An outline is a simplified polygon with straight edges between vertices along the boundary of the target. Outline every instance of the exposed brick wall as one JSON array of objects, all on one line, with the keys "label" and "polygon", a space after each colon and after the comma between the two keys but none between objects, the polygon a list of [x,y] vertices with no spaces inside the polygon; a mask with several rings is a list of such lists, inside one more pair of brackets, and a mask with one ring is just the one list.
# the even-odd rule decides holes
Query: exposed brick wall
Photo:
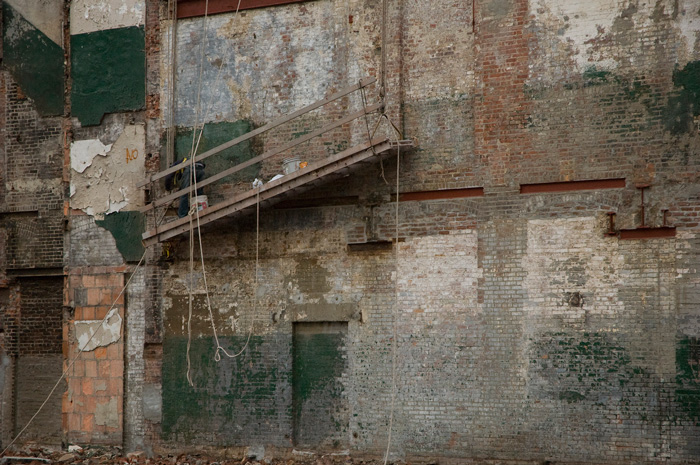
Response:
[{"label": "exposed brick wall", "polygon": [[74,267],[69,277],[69,289],[67,298],[74,303],[74,319],[67,322],[66,338],[69,343],[67,355],[77,359],[66,376],[68,388],[63,398],[63,426],[67,439],[72,442],[117,445],[122,444],[123,428],[124,359],[124,328],[122,323],[119,330],[119,339],[114,343],[102,344],[93,350],[84,351],[78,355],[78,347],[75,332],[75,321],[101,321],[114,305],[120,317],[124,318],[124,295],[119,296],[124,284],[124,275],[125,267],[88,267],[84,268]]},{"label": "exposed brick wall", "polygon": [[4,109],[6,113],[5,147],[6,167],[6,178],[9,183],[6,187],[6,203],[8,211],[25,211],[38,210],[43,212],[62,208],[63,192],[61,184],[62,168],[61,138],[62,134],[61,118],[40,118],[29,99],[20,92],[16,83],[8,76],[5,81],[6,105]]},{"label": "exposed brick wall", "polygon": [[[700,459],[698,344],[700,337],[698,258],[700,51],[696,40],[700,19],[687,2],[652,5],[598,1],[596,11],[573,0],[388,1],[387,114],[418,147],[401,153],[399,192],[484,187],[483,197],[400,202],[396,245],[394,156],[331,184],[318,186],[297,198],[319,202],[308,208],[261,209],[259,262],[256,258],[255,217],[221,220],[203,229],[203,249],[213,316],[207,312],[202,269],[190,273],[186,238],[172,240],[173,257],[163,258],[156,246],[140,271],[127,268],[111,234],[82,213],[69,216],[70,245],[64,258],[63,205],[70,138],[115,141],[128,121],[146,122],[146,168],[155,171],[161,163],[162,129],[170,101],[161,85],[171,73],[162,42],[169,29],[165,1],[145,0],[146,110],[106,116],[100,126],[74,129],[69,119],[41,119],[7,72],[2,72],[0,93],[2,246],[0,253],[4,345],[23,395],[4,403],[2,423],[16,429],[43,394],[28,389],[40,372],[48,377],[59,367],[61,341],[68,359],[76,354],[75,322],[103,318],[132,271],[136,280],[116,305],[124,321],[117,341],[82,354],[71,370],[63,403],[63,428],[69,441],[109,444],[159,451],[205,446],[233,447],[262,446],[283,453],[296,446],[327,450],[347,447],[354,454],[382,454],[387,444],[392,391],[395,387],[391,459],[443,456],[458,458],[606,463],[662,461],[676,463]],[[200,119],[216,123],[224,140],[230,127],[257,127],[380,70],[381,4],[375,1],[341,2],[321,0],[209,17]],[[314,405],[317,422],[299,421],[298,396],[308,379],[296,373],[294,327],[325,323],[345,327],[341,359],[324,394],[333,411]],[[177,122],[185,131],[194,124],[204,18],[179,22]],[[367,125],[361,119],[284,153],[255,169],[266,179],[279,172],[282,159],[295,154],[308,162],[366,140]],[[356,94],[258,138],[244,148],[246,156],[259,154],[316,128],[360,105]],[[650,184],[645,201],[646,225],[660,226],[665,209],[675,237],[625,242],[608,233],[607,212],[616,212],[617,228],[636,228],[641,222],[639,184]],[[521,184],[624,178],[624,187],[601,190],[520,194]],[[64,305],[69,318],[60,337],[60,278],[11,279],[31,268],[57,268],[68,265]],[[194,286],[192,388],[185,379],[187,282]],[[247,174],[206,189],[214,202],[251,186]],[[250,342],[239,358],[214,360],[213,318],[223,347],[235,352]],[[54,442],[58,435],[35,429],[32,438]],[[371,102],[377,101],[377,85],[367,91]]]},{"label": "exposed brick wall", "polygon": [[21,305],[20,324],[18,336],[19,340],[18,347],[21,355],[45,355],[62,353],[63,293],[63,277],[52,277],[49,278],[20,279]]}]

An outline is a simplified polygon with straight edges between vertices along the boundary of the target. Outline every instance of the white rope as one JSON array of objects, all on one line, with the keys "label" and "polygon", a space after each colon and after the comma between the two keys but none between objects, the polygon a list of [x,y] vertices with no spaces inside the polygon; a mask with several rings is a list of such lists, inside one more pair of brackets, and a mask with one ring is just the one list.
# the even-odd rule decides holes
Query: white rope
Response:
[{"label": "white rope", "polygon": [[[246,342],[241,350],[234,354],[229,353],[220,343],[211,306],[201,235],[199,209],[196,201],[189,211],[190,223],[190,281],[188,285],[189,301],[188,326],[188,339],[186,356],[187,360],[187,380],[190,385],[194,386],[191,376],[191,361],[190,357],[191,339],[192,297],[193,264],[194,260],[193,252],[194,244],[192,221],[193,214],[196,218],[200,255],[207,307],[216,345],[214,358],[217,362],[221,360],[221,353],[230,358],[238,357],[245,351],[248,346],[252,333],[256,310],[257,294],[258,246],[259,226],[259,189],[256,200],[258,229],[256,233],[256,249],[255,290],[253,316],[250,328]],[[201,95],[204,49],[204,44],[200,58],[200,67],[194,129],[190,157],[190,185],[189,198],[197,193],[197,179],[195,166],[197,153],[201,140],[206,118],[213,103],[212,99],[203,114],[201,127],[197,136],[201,104]],[[204,36],[202,41],[203,45],[207,38],[206,33],[206,25],[208,10],[208,0],[205,5],[205,13]],[[223,68],[223,63],[219,70],[213,87],[216,88]],[[238,16],[241,0],[239,0],[234,15],[234,19]]]},{"label": "white rope", "polygon": [[[259,195],[261,186],[259,184],[256,194],[256,253],[253,302],[253,312],[250,327],[246,341],[242,349],[234,354],[229,353],[220,343],[209,298],[202,246],[201,231],[198,224],[197,230],[199,237],[200,252],[203,275],[206,292],[208,310],[216,345],[215,359],[217,362],[221,360],[221,353],[230,358],[235,358],[239,356],[245,351],[248,346],[252,333],[257,312],[258,275],[259,263],[259,226],[260,208]],[[199,214],[197,211],[197,220],[199,224]]]},{"label": "white rope", "polygon": [[398,341],[397,326],[397,320],[399,301],[399,204],[400,182],[400,133],[394,124],[389,119],[385,112],[383,115],[394,130],[397,144],[396,171],[395,224],[395,281],[394,285],[395,289],[395,304],[392,311],[392,320],[393,324],[392,333],[393,340],[392,349],[392,384],[390,408],[387,445],[384,460],[384,465],[386,465],[388,460],[392,439],[394,414],[396,395],[396,357]]}]

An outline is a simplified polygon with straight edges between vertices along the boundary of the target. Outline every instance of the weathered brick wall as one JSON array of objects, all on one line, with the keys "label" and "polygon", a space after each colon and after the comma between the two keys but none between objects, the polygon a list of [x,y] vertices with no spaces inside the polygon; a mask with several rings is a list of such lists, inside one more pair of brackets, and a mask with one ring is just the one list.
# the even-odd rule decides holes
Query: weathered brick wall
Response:
[{"label": "weathered brick wall", "polygon": [[[242,348],[252,323],[250,346],[238,359],[217,362],[198,255],[191,275],[186,238],[173,240],[175,256],[152,283],[162,289],[163,345],[154,345],[145,366],[152,418],[145,420],[147,443],[160,448],[189,445],[348,448],[354,453],[381,454],[386,449],[393,388],[395,388],[391,457],[442,456],[513,460],[617,462],[698,460],[698,299],[698,144],[697,111],[700,51],[694,41],[700,19],[689,3],[623,6],[608,0],[583,7],[579,2],[484,1],[480,2],[389,2],[388,113],[417,147],[401,156],[399,192],[483,187],[476,197],[401,202],[395,245],[395,157],[301,196],[325,206],[312,208],[267,208],[261,212],[260,263],[255,283],[255,219],[221,220],[203,231],[203,248],[214,322],[225,348]],[[204,102],[215,92],[213,116],[221,128],[245,121],[255,127],[379,66],[380,23],[378,3],[320,1],[210,18],[211,60],[205,60]],[[347,431],[338,436],[323,422],[297,430],[294,326],[311,322],[347,324],[343,357],[331,384],[342,388],[336,413],[348,411]],[[203,18],[182,21],[178,37],[183,53],[177,114],[180,125],[192,127]],[[664,209],[675,236],[630,241],[607,235],[607,212],[616,212],[616,228],[635,229],[642,223],[637,185],[651,184],[645,195],[645,226],[661,227]],[[618,187],[522,194],[522,184],[623,178]],[[194,388],[185,381],[189,279],[194,282],[191,360]],[[307,130],[302,124],[250,145],[252,154],[279,143],[274,138]],[[337,143],[360,140],[361,131],[351,126],[329,139]],[[231,48],[235,38],[237,65],[215,60]],[[259,173],[271,176],[277,167],[267,163]],[[220,66],[227,87],[215,85]],[[229,195],[211,188],[212,197]],[[323,156],[311,147],[308,156]]]},{"label": "weathered brick wall", "polygon": [[[3,324],[2,389],[2,414],[3,444],[8,444],[36,412],[60,376],[63,364],[62,341],[63,309],[63,278],[59,275],[63,265],[63,195],[62,119],[60,115],[63,98],[61,86],[63,55],[61,47],[49,41],[33,41],[43,34],[4,1],[3,6],[3,67],[0,80],[0,157],[2,185],[0,189],[0,285],[3,292],[1,308]],[[46,404],[42,412],[25,432],[24,440],[56,445],[62,442],[60,395],[54,395]],[[52,2],[46,14],[51,16],[60,9],[58,2]],[[42,61],[38,49],[40,43],[51,56]],[[49,28],[60,23],[60,16],[56,16],[46,24]],[[51,95],[42,93],[49,87],[56,91]],[[23,55],[26,60],[23,67],[17,58]]]},{"label": "weathered brick wall", "polygon": [[[10,330],[5,334],[14,341],[7,341],[11,347],[16,347],[17,353],[9,352],[15,357],[16,369],[15,375],[13,433],[18,433],[36,412],[60,377],[63,364],[62,343],[63,307],[63,277],[19,279],[20,309],[15,328],[10,324]],[[35,421],[26,431],[26,439],[33,439],[52,444],[60,444],[62,439],[61,428],[61,399],[59,395],[51,397]]]}]

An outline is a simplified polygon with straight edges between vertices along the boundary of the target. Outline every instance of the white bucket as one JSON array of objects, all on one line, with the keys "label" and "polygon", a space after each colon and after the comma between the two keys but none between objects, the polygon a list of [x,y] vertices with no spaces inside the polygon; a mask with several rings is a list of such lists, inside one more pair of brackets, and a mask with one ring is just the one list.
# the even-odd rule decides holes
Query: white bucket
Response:
[{"label": "white bucket", "polygon": [[300,165],[300,161],[299,157],[290,157],[292,158],[287,158],[283,160],[283,171],[285,175],[291,174],[299,169]]},{"label": "white bucket", "polygon": [[192,198],[191,197],[190,208],[191,208],[195,205],[197,205],[197,211],[201,211],[207,208],[208,208],[208,200],[206,195],[199,195],[201,196],[196,196]]}]

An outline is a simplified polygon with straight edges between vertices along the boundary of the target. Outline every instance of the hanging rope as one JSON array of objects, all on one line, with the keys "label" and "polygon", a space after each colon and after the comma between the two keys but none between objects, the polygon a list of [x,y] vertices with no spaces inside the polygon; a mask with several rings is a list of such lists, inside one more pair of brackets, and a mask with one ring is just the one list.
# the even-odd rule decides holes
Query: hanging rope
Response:
[{"label": "hanging rope", "polygon": [[386,36],[387,24],[387,0],[382,0],[382,9],[381,42],[381,65],[380,88],[380,97],[384,103],[385,102],[386,96],[386,82],[387,44]]},{"label": "hanging rope", "polygon": [[384,465],[386,465],[388,461],[392,439],[394,414],[396,395],[396,358],[398,341],[397,322],[398,318],[399,296],[399,232],[400,228],[399,217],[400,170],[400,141],[402,137],[398,129],[385,113],[381,116],[385,118],[392,128],[395,136],[397,151],[396,161],[395,210],[395,252],[394,256],[395,264],[395,271],[394,294],[395,303],[392,312],[392,363],[391,367],[392,377],[391,396],[388,432],[387,446],[384,459]]},{"label": "hanging rope", "polygon": [[[201,235],[199,209],[196,202],[191,207],[188,215],[190,220],[190,278],[188,282],[188,338],[186,354],[187,368],[186,377],[190,386],[194,386],[191,376],[191,323],[193,312],[193,298],[192,293],[194,273],[194,254],[193,215],[196,219],[201,263],[207,307],[216,345],[214,359],[220,361],[222,351],[228,358],[233,358],[242,354],[248,346],[252,332],[256,309],[256,302],[254,301],[253,317],[250,330],[245,344],[237,354],[231,354],[220,344],[212,310],[205,265]],[[195,166],[197,153],[200,145],[206,118],[213,103],[211,98],[204,112],[201,127],[198,132],[201,103],[201,95],[205,41],[207,37],[208,0],[205,4],[205,15],[198,81],[198,87],[196,103],[195,121],[190,156],[190,189],[188,195],[190,199],[197,195],[197,179]],[[221,64],[213,87],[216,88],[221,75],[221,70],[225,67]],[[255,300],[257,298],[257,250],[256,252]],[[234,19],[237,17],[241,2],[239,0],[234,15]],[[256,202],[259,217],[259,190]]]},{"label": "hanging rope", "polygon": [[214,358],[216,362],[220,361],[222,352],[227,358],[235,358],[241,355],[247,348],[253,332],[255,320],[257,313],[258,277],[259,267],[259,240],[260,230],[259,226],[260,210],[260,189],[263,185],[259,183],[256,187],[256,234],[255,269],[253,299],[253,310],[251,322],[246,341],[242,348],[237,353],[230,353],[221,345],[212,310],[210,298],[208,290],[208,286],[199,219],[199,210],[196,205],[190,210],[190,277],[188,281],[189,302],[188,325],[187,323],[188,339],[186,356],[187,362],[187,371],[186,375],[188,383],[192,386],[194,386],[191,376],[191,363],[190,358],[191,336],[192,303],[192,292],[194,267],[193,244],[194,244],[192,218],[196,216],[200,257],[208,312],[216,347]]}]

